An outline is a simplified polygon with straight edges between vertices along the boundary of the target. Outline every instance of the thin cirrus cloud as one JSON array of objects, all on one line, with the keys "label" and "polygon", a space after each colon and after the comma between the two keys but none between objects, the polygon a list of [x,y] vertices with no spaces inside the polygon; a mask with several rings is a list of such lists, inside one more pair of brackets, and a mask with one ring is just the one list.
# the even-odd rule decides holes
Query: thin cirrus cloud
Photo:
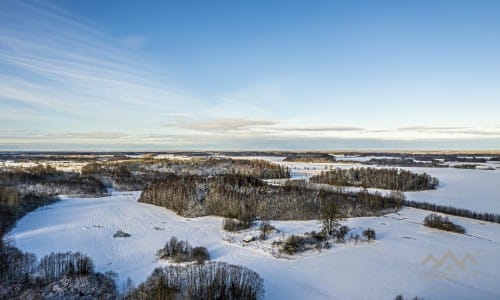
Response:
[{"label": "thin cirrus cloud", "polygon": [[[6,1],[2,3],[3,8],[0,13],[0,104],[4,101],[17,102],[25,106],[40,107],[50,112],[57,112],[72,115],[90,116],[103,120],[113,114],[131,118],[133,113],[156,114],[164,110],[169,105],[169,111],[194,105],[198,102],[188,95],[186,91],[170,86],[164,82],[159,82],[157,77],[147,64],[141,62],[128,53],[125,48],[143,46],[147,41],[146,37],[136,36],[127,37],[122,41],[126,47],[119,47],[120,40],[108,37],[85,25],[77,19],[49,6],[18,1]],[[67,122],[72,123],[68,117]]]},{"label": "thin cirrus cloud", "polygon": [[439,127],[423,126],[410,126],[408,127],[401,127],[396,129],[396,131],[413,132],[417,132],[431,134],[461,135],[481,137],[500,137],[500,130],[498,130],[498,127],[486,128],[481,128],[458,126],[443,126]]},{"label": "thin cirrus cloud", "polygon": [[277,124],[276,122],[267,120],[258,120],[242,119],[224,118],[216,119],[179,124],[178,127],[199,131],[208,132],[223,132],[243,130],[249,130],[261,127],[265,127]]},{"label": "thin cirrus cloud", "polygon": [[122,43],[125,47],[134,49],[141,48],[147,45],[149,41],[147,37],[139,35],[129,35],[131,36],[126,36],[121,39]]}]

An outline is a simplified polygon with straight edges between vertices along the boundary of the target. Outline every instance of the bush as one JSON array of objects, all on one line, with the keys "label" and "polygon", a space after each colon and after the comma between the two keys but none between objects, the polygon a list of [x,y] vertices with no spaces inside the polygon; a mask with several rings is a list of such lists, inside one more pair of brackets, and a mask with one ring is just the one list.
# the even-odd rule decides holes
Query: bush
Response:
[{"label": "bush", "polygon": [[452,223],[447,216],[443,217],[439,215],[433,213],[424,218],[424,226],[452,232],[463,234],[466,232],[465,228],[460,225]]},{"label": "bush", "polygon": [[304,236],[292,235],[287,238],[280,248],[280,252],[284,253],[288,255],[292,255],[301,252],[312,249],[320,250],[324,248],[329,249],[330,245],[328,242],[328,235],[324,232],[319,232],[314,231],[310,232],[306,232]]},{"label": "bush", "polygon": [[124,238],[132,236],[128,233],[121,230],[119,230],[112,236],[115,238]]},{"label": "bush", "polygon": [[190,244],[186,241],[179,241],[176,237],[172,237],[169,242],[165,244],[164,248],[157,250],[157,257],[160,259],[170,259],[175,262],[190,262],[195,261],[200,264],[203,264],[205,261],[210,259],[208,250],[204,247],[198,247],[192,248]]},{"label": "bush", "polygon": [[369,228],[363,231],[363,236],[366,237],[368,241],[373,240],[377,239],[376,238],[376,233],[374,229]]},{"label": "bush", "polygon": [[336,238],[338,242],[343,242],[345,240],[345,236],[346,236],[350,229],[348,226],[344,225],[340,227],[335,233]]},{"label": "bush", "polygon": [[305,250],[306,238],[301,236],[294,235],[290,235],[286,240],[284,244],[281,249],[281,251],[289,255],[292,255]]},{"label": "bush", "polygon": [[223,221],[223,228],[224,230],[233,232],[242,230],[250,228],[251,224],[251,222],[249,221],[245,221],[245,222],[235,219],[229,218],[225,218]]},{"label": "bush", "polygon": [[206,260],[210,260],[210,256],[208,250],[204,247],[200,246],[192,248],[192,252],[191,255],[193,260],[195,260],[198,264],[202,264],[205,263]]},{"label": "bush", "polygon": [[262,221],[260,224],[259,229],[261,233],[260,234],[260,239],[265,240],[270,233],[275,230],[275,227],[271,225],[269,221]]}]

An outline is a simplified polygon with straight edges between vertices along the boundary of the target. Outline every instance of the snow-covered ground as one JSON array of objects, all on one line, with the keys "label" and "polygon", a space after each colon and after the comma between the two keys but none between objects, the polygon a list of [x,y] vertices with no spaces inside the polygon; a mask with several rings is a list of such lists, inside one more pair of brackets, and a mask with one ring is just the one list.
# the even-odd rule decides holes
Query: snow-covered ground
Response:
[{"label": "snow-covered ground", "polygon": [[500,170],[484,170],[445,168],[406,168],[412,171],[420,173],[424,172],[438,178],[440,182],[438,189],[434,190],[415,192],[406,192],[407,199],[422,202],[428,202],[443,205],[449,205],[460,208],[470,209],[479,212],[487,212],[500,214]]},{"label": "snow-covered ground", "polygon": [[[93,258],[99,271],[113,270],[118,273],[120,282],[130,277],[136,284],[145,279],[159,262],[155,261],[155,252],[172,236],[187,240],[194,246],[198,245],[207,247],[213,260],[220,260],[235,264],[242,264],[256,271],[264,278],[267,299],[393,299],[398,293],[410,297],[419,296],[427,299],[500,299],[498,265],[500,265],[500,225],[455,217],[450,218],[464,226],[470,235],[462,235],[430,229],[420,224],[428,212],[415,209],[405,208],[398,214],[376,217],[349,219],[347,225],[351,227],[374,228],[377,233],[377,241],[358,245],[337,245],[320,253],[302,256],[291,260],[275,258],[258,247],[245,247],[223,241],[225,234],[221,228],[221,217],[207,217],[188,219],[178,216],[167,209],[137,202],[140,192],[128,192],[100,198],[66,198],[59,202],[39,209],[22,218],[11,234],[20,249],[36,253],[39,257],[54,251],[80,251],[89,255]],[[298,222],[292,221],[270,222],[286,234],[302,232],[321,229],[317,221]],[[443,265],[436,265],[432,262],[422,263],[430,254],[437,259],[448,258]],[[130,238],[113,238],[113,234],[120,229],[131,234]],[[463,264],[453,260],[451,253],[461,260],[469,255],[469,260]]]}]

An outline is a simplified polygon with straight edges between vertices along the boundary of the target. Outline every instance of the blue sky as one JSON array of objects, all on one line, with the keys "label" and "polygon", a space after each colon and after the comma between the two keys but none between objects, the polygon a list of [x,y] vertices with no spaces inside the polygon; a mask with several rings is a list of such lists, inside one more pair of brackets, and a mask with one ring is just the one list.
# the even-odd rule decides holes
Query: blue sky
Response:
[{"label": "blue sky", "polygon": [[256,149],[500,149],[500,1],[226,1],[28,1],[0,0],[0,150],[88,150]]}]

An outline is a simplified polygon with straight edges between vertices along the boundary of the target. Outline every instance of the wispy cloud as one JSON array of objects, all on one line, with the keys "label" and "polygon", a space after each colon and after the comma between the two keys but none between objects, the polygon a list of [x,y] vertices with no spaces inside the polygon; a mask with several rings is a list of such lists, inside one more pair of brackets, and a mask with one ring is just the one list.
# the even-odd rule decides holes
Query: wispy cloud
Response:
[{"label": "wispy cloud", "polygon": [[264,127],[277,124],[276,122],[267,120],[259,120],[239,119],[225,118],[223,119],[215,119],[204,121],[193,122],[184,124],[179,124],[179,127],[198,131],[215,132],[222,132],[237,131],[254,129],[257,127]]},{"label": "wispy cloud", "polygon": [[500,130],[494,127],[490,128],[481,128],[458,126],[411,126],[407,127],[401,127],[396,129],[395,131],[413,132],[417,132],[429,134],[459,135],[474,136],[479,137],[483,136],[488,137],[488,136],[495,137],[500,137]]},{"label": "wispy cloud", "polygon": [[[0,13],[0,100],[5,99],[65,113],[81,115],[87,113],[100,118],[108,116],[111,109],[128,117],[135,111],[156,114],[166,111],[176,111],[193,105],[197,102],[187,92],[158,81],[158,75],[145,63],[136,58],[124,48],[119,46],[119,40],[113,43],[113,38],[97,32],[77,19],[49,6],[18,1],[2,1]],[[143,46],[147,41],[144,37],[131,36],[124,39],[126,46]]]},{"label": "wispy cloud", "polygon": [[128,48],[136,49],[137,48],[141,48],[148,44],[149,40],[147,37],[139,35],[132,35],[124,37],[121,40],[123,45]]},{"label": "wispy cloud", "polygon": [[297,131],[316,132],[347,132],[358,131],[362,131],[366,130],[366,129],[362,127],[348,126],[305,126],[301,127],[283,127],[279,128],[279,130],[284,131]]}]

